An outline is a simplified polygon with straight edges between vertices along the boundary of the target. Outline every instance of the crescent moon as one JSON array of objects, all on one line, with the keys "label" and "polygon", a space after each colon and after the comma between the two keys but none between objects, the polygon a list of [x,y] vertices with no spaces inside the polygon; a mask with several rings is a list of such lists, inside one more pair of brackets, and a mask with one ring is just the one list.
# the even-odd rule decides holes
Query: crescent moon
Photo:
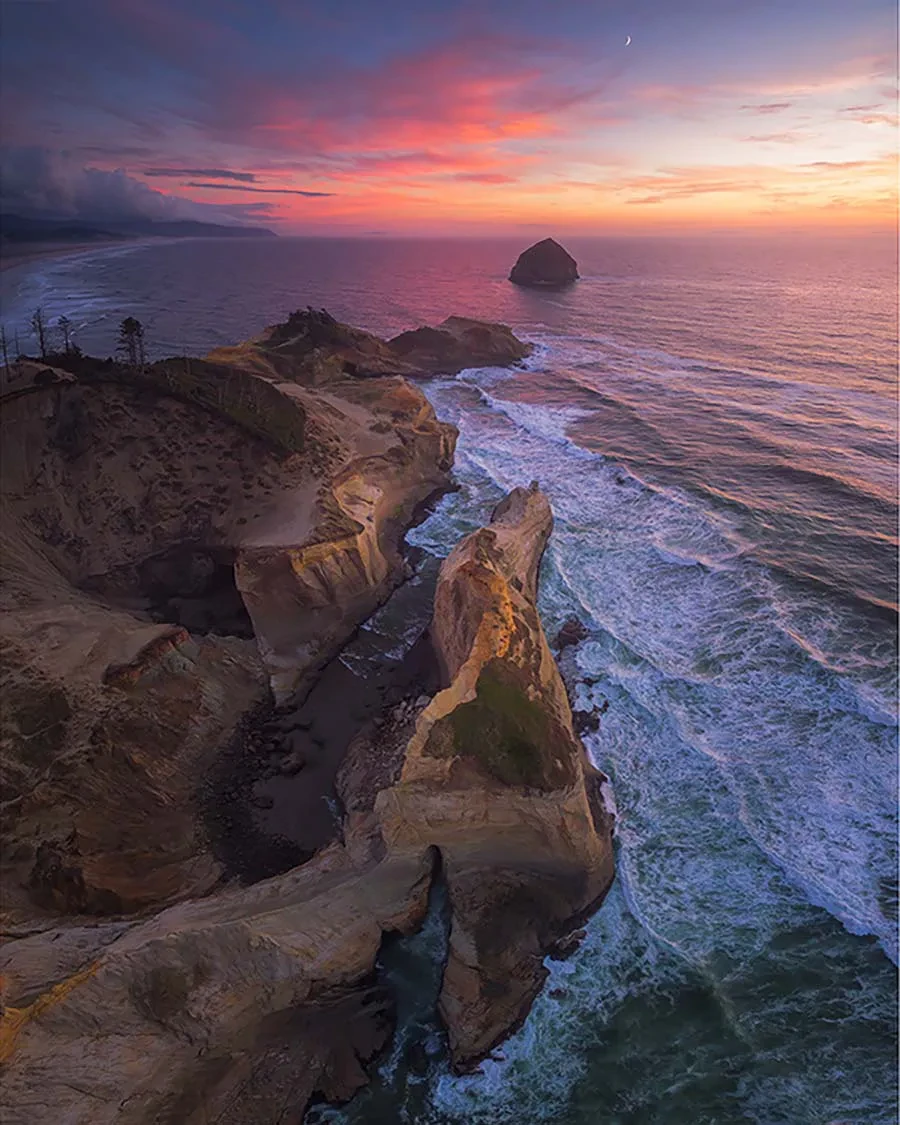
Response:
[{"label": "crescent moon", "polygon": [[632,38],[629,34],[626,38],[625,45],[626,46],[630,45],[632,41]]}]

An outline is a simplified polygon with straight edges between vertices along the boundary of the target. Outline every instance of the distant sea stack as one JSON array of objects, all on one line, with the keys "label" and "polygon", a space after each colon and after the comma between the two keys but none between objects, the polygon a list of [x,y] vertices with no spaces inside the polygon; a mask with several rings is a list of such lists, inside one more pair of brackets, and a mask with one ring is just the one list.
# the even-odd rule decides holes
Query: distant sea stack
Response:
[{"label": "distant sea stack", "polygon": [[551,238],[547,238],[533,245],[521,254],[510,273],[509,280],[518,285],[529,287],[559,287],[567,285],[579,279],[576,261],[561,245]]}]

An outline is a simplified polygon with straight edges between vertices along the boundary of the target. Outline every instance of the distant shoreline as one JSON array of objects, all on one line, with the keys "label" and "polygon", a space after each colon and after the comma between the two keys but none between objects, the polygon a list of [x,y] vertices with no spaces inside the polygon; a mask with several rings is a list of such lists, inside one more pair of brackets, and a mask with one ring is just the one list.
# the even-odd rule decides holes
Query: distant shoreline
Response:
[{"label": "distant shoreline", "polygon": [[0,248],[0,273],[38,259],[62,257],[81,252],[97,249],[135,244],[139,239],[105,239],[75,243],[39,243],[16,246],[12,249]]},{"label": "distant shoreline", "polygon": [[[162,235],[143,235],[98,239],[82,242],[41,242],[0,245],[0,273],[43,258],[59,258],[79,253],[120,247],[162,245],[179,242],[206,241],[218,241],[216,234]],[[250,241],[253,236],[243,236],[242,240]]]}]

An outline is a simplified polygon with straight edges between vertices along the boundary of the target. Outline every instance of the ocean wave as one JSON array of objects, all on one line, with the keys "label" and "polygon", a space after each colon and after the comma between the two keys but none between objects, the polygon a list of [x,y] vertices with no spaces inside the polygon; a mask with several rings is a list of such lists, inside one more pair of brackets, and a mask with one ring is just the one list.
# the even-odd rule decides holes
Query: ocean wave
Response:
[{"label": "ocean wave", "polygon": [[[467,410],[459,417],[462,473],[471,467],[488,475],[500,490],[536,476],[551,498],[557,523],[547,557],[554,575],[590,613],[592,623],[614,641],[615,660],[609,665],[610,649],[591,672],[615,677],[637,703],[671,725],[685,751],[713,760],[737,802],[731,815],[750,832],[755,844],[812,902],[825,907],[853,932],[877,933],[895,956],[891,932],[878,905],[877,872],[868,871],[872,841],[883,840],[891,824],[892,731],[871,721],[871,703],[829,666],[830,656],[839,659],[840,634],[830,637],[838,651],[800,645],[785,632],[772,596],[773,587],[790,604],[788,588],[750,558],[696,502],[679,502],[640,483],[613,464],[574,445],[565,434],[571,419],[533,403],[511,402],[487,394],[480,412]],[[834,799],[828,770],[835,759],[862,781],[844,787],[840,802]],[[866,664],[860,649],[855,675],[860,683],[877,668]]]}]

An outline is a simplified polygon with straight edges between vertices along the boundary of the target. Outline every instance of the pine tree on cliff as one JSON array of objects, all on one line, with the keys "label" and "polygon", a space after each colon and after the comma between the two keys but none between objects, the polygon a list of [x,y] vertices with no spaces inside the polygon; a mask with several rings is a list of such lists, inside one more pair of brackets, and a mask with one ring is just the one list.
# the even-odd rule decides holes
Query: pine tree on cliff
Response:
[{"label": "pine tree on cliff", "polygon": [[140,321],[133,317],[127,317],[120,324],[117,351],[124,356],[129,366],[133,367],[144,366],[146,358],[145,353],[144,330]]},{"label": "pine tree on cliff", "polygon": [[39,307],[34,312],[31,319],[31,327],[38,341],[40,350],[41,358],[46,359],[46,324],[44,319],[43,310]]},{"label": "pine tree on cliff", "polygon": [[71,322],[69,318],[62,314],[58,319],[57,324],[63,335],[65,354],[70,354],[71,350],[70,336],[71,330]]}]

